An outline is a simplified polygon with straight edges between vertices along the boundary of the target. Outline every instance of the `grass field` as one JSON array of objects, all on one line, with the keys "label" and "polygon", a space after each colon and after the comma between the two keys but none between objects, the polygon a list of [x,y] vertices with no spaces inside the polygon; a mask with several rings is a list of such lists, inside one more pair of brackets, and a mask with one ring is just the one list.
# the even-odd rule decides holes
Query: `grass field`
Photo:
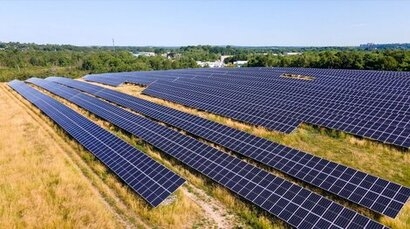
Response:
[{"label": "grass field", "polygon": [[121,227],[122,224],[113,210],[94,185],[82,172],[75,158],[71,158],[66,152],[72,151],[75,155],[75,150],[46,123],[39,119],[39,113],[30,109],[7,90],[6,85],[1,84],[0,117],[0,177],[0,225],[5,228],[40,227],[71,227],[114,228]]},{"label": "grass field", "polygon": [[[152,210],[122,184],[94,158],[66,135],[28,103],[15,94],[4,84],[0,84],[0,131],[0,175],[6,179],[0,179],[0,224],[8,227],[56,227],[61,225],[68,227],[116,228],[121,227],[144,228],[210,228],[233,227],[256,228],[284,228],[286,225],[237,198],[225,189],[213,184],[203,177],[191,171],[137,139],[90,115],[95,122],[114,133],[175,171],[188,180],[187,184],[178,190],[170,203]],[[222,123],[254,134],[361,170],[410,187],[410,154],[376,142],[358,138],[342,133],[305,125],[290,135],[285,135],[246,125],[224,118],[140,94],[142,87],[126,85],[116,89],[133,95]],[[410,228],[410,204],[407,204],[395,220],[382,216],[379,221],[392,228]],[[65,102],[69,106],[86,115],[89,113]]]}]

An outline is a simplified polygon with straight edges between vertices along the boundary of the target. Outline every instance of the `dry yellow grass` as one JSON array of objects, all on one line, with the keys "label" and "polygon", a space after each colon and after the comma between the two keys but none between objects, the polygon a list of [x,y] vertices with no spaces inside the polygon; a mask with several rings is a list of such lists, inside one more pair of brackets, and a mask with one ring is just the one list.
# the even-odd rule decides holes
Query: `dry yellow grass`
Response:
[{"label": "dry yellow grass", "polygon": [[60,139],[56,136],[52,136],[34,119],[28,114],[24,107],[17,105],[16,99],[11,97],[3,83],[0,87],[1,98],[0,103],[0,221],[1,228],[9,228],[36,227],[40,228],[61,227],[117,228],[123,226],[101,196],[94,189],[92,185],[81,173],[66,155],[64,151],[54,139]]},{"label": "dry yellow grass", "polygon": [[[0,166],[0,175],[8,178],[0,181],[0,225],[10,228],[17,227],[61,227],[119,228],[123,227],[140,228],[190,228],[203,218],[201,208],[192,201],[184,196],[179,189],[174,195],[175,200],[169,204],[152,209],[139,197],[120,182],[110,171],[75,142],[69,138],[49,120],[30,104],[8,88],[5,84],[0,84],[1,101],[0,107],[8,112],[1,112]],[[14,160],[21,157],[21,161]]]}]

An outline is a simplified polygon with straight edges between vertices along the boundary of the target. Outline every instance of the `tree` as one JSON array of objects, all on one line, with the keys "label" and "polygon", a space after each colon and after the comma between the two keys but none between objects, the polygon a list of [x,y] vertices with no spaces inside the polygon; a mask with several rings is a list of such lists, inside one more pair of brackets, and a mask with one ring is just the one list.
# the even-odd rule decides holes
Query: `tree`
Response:
[{"label": "tree", "polygon": [[383,56],[382,58],[381,56],[382,69],[385,70],[396,70],[398,67],[398,62],[393,57],[389,56]]}]

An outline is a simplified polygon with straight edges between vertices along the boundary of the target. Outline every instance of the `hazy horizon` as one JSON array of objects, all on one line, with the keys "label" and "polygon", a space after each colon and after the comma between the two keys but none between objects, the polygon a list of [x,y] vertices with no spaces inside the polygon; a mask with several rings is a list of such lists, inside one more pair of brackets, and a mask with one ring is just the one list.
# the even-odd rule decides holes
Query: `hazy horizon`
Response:
[{"label": "hazy horizon", "polygon": [[[177,48],[189,46],[207,46],[224,47],[228,46],[237,47],[245,47],[243,48],[252,47],[250,48],[255,47],[255,48],[262,47],[278,47],[282,48],[292,47],[296,48],[315,47],[357,47],[364,44],[361,44],[344,46],[328,45],[330,46],[323,45],[325,46],[316,45],[318,46],[311,46],[291,45],[287,46],[283,45],[242,45],[220,44],[221,45],[202,44],[197,44],[177,45],[173,46],[173,45],[168,46],[160,45],[116,45],[115,43],[115,47],[145,47],[150,48],[148,47],[165,48]],[[0,40],[0,43],[16,43],[25,44],[46,45],[65,45],[83,47],[112,47],[112,43],[111,45],[79,45],[64,43],[42,43],[32,42],[10,41],[4,41]],[[406,43],[382,43],[385,44],[408,44]],[[377,45],[380,43],[374,43],[373,44]],[[363,43],[366,44],[370,44],[368,43]]]}]

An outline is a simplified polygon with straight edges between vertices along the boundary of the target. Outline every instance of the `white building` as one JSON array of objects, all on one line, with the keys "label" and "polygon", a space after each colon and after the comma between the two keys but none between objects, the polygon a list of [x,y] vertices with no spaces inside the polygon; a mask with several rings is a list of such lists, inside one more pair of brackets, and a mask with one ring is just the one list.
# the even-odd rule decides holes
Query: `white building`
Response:
[{"label": "white building", "polygon": [[157,55],[154,53],[156,52],[140,52],[136,53],[132,53],[133,55],[137,57],[140,56],[147,56],[148,57]]},{"label": "white building", "polygon": [[293,55],[300,55],[303,53],[299,52],[288,52],[283,55],[286,55],[290,56]]},{"label": "white building", "polygon": [[213,62],[209,61],[196,61],[197,64],[201,67],[219,68],[221,68],[225,66],[223,62],[219,60]]},{"label": "white building", "polygon": [[240,67],[247,64],[248,62],[249,61],[239,60],[238,61],[234,61],[233,64],[238,67]]}]

